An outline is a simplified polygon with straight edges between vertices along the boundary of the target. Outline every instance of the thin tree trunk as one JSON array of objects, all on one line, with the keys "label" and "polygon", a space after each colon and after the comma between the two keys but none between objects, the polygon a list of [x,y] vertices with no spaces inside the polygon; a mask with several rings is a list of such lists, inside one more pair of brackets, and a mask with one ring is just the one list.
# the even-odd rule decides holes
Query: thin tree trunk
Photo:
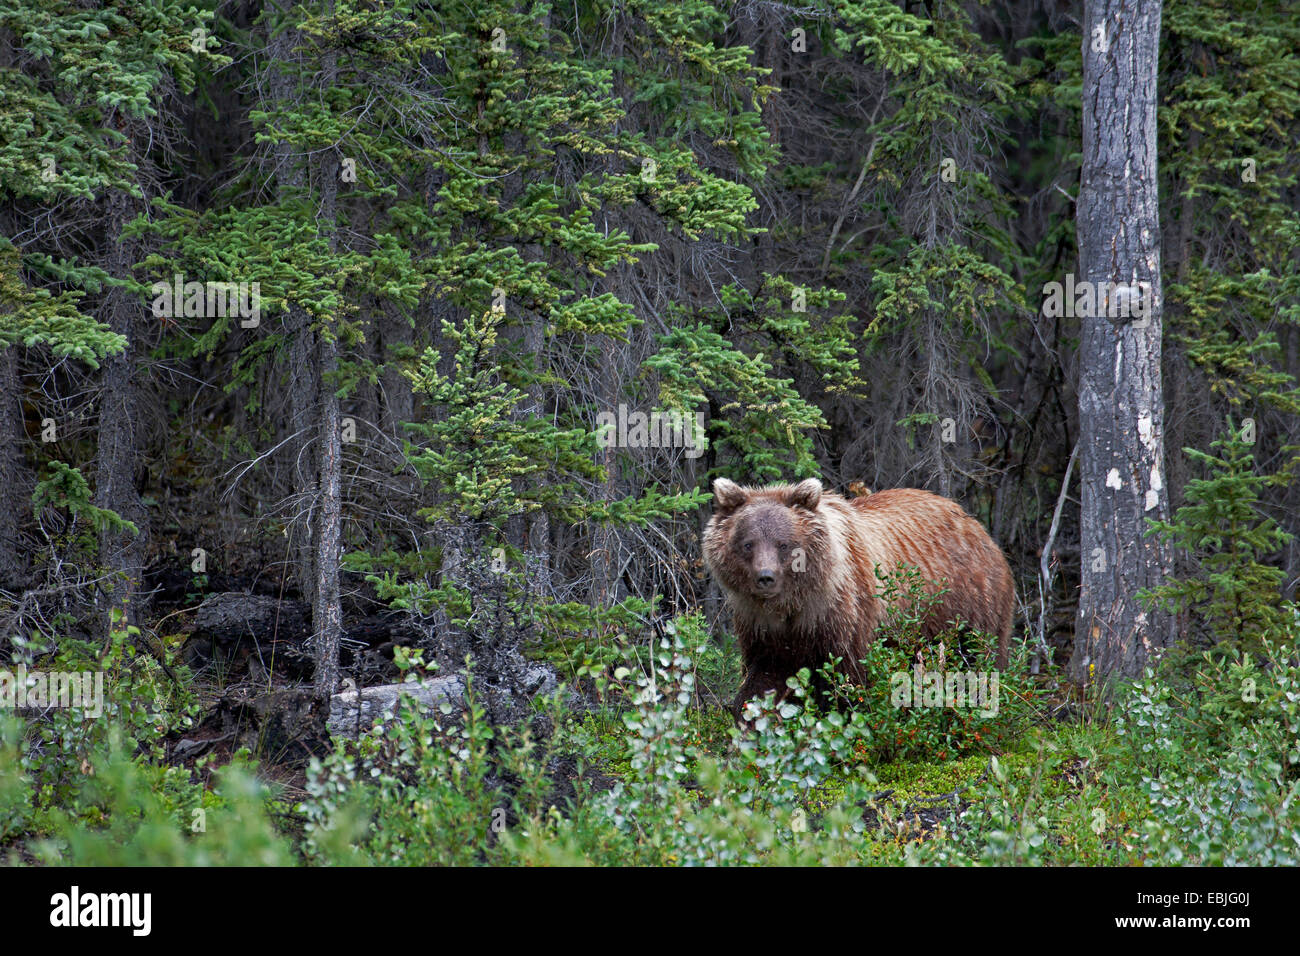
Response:
[{"label": "thin tree trunk", "polygon": [[[145,514],[136,486],[138,455],[136,424],[138,412],[135,375],[135,316],[141,312],[138,302],[122,289],[108,288],[99,317],[112,331],[128,339],[124,350],[103,360],[98,428],[95,506],[113,511],[138,525],[140,535],[106,529],[100,536],[100,560],[111,573],[104,586],[107,609],[119,608],[125,612],[125,623],[135,623],[134,597],[143,578]],[[105,228],[109,243],[104,265],[111,276],[127,277],[134,258],[135,242],[121,236],[123,227],[134,212],[131,197],[117,189],[109,197]]]},{"label": "thin tree trunk", "polygon": [[17,591],[25,586],[30,557],[21,540],[23,514],[31,515],[30,499],[35,481],[23,453],[26,438],[22,405],[22,381],[19,372],[18,350],[15,346],[0,350],[0,485],[5,497],[0,513],[0,588]]},{"label": "thin tree trunk", "polygon": [[[327,699],[334,693],[339,677],[339,649],[342,630],[340,580],[341,534],[341,458],[340,409],[335,374],[338,369],[338,343],[329,329],[317,336],[319,366],[316,378],[318,390],[318,491],[314,511],[316,522],[315,530],[313,627],[316,665],[314,691],[318,698]],[[336,251],[337,198],[339,163],[335,151],[329,150],[323,155],[319,171],[321,200],[319,221],[327,231],[330,251]],[[322,68],[325,89],[332,85],[337,70],[333,53],[325,57]]]},{"label": "thin tree trunk", "polygon": [[287,333],[291,338],[289,353],[290,426],[297,437],[290,443],[293,481],[300,498],[291,525],[291,549],[294,577],[305,602],[315,606],[315,578],[313,570],[315,519],[314,513],[318,484],[317,462],[308,451],[317,432],[313,425],[319,386],[315,357],[317,336],[310,326],[308,316],[300,306],[291,305],[286,316]]},{"label": "thin tree trunk", "polygon": [[[294,572],[305,601],[312,607],[315,668],[314,694],[321,699],[330,697],[339,681],[339,648],[342,628],[339,565],[341,550],[341,460],[340,407],[334,374],[338,369],[338,344],[332,329],[312,330],[306,311],[293,305],[284,320],[290,340],[290,426],[297,437],[293,443],[295,485],[302,491],[291,529]],[[283,198],[298,197],[305,187],[320,199],[317,220],[327,232],[331,250],[335,249],[339,158],[335,150],[326,151],[313,171],[286,141],[276,145],[277,175]],[[273,101],[288,106],[303,97],[296,74],[282,75],[273,70],[269,84]],[[290,27],[267,44],[273,61],[286,61],[302,55],[294,50],[297,31]],[[328,89],[337,71],[333,53],[321,58],[322,87]],[[314,441],[314,457],[308,450]]]},{"label": "thin tree trunk", "polygon": [[[611,605],[617,599],[614,558],[618,542],[614,530],[609,526],[597,523],[593,527],[589,562],[591,569],[591,586],[589,598],[592,605],[602,609]],[[597,339],[595,348],[601,353],[606,374],[598,379],[599,399],[598,412],[618,412],[618,381],[614,342],[611,336],[601,335]],[[613,445],[608,445],[600,451],[601,464],[605,470],[605,480],[598,490],[602,503],[609,503],[617,497],[618,458]]]},{"label": "thin tree trunk", "polygon": [[[289,433],[295,436],[286,446],[293,486],[298,493],[290,524],[288,553],[293,579],[306,603],[315,607],[314,540],[315,521],[313,512],[318,483],[317,462],[309,451],[316,432],[315,406],[319,390],[316,362],[316,337],[305,309],[291,302],[283,319],[285,334],[289,344],[288,374],[285,380],[289,395]],[[282,201],[299,194],[307,181],[302,159],[286,141],[274,145],[275,173]],[[282,107],[289,107],[297,96],[293,76],[283,74],[271,65],[268,84],[271,101]],[[294,49],[297,33],[291,26],[269,41],[268,50],[272,63],[289,62],[299,55]]]},{"label": "thin tree trunk", "polygon": [[[544,600],[551,592],[551,541],[549,516],[543,507],[527,517],[524,545],[526,560],[527,583],[530,595],[536,600]],[[546,340],[546,320],[544,315],[538,314],[529,321],[524,330],[524,345],[527,353],[537,358],[537,368],[543,368],[545,361],[544,351]],[[543,389],[540,384],[535,383],[528,387],[529,401],[527,407],[520,409],[523,418],[543,418],[546,413]]]},{"label": "thin tree trunk", "polygon": [[315,694],[325,699],[333,694],[339,678],[339,649],[341,634],[341,600],[339,567],[341,547],[341,449],[339,404],[331,374],[337,370],[337,344],[332,337],[321,336],[319,344],[322,368],[318,442],[319,456],[318,463],[319,485],[315,514],[317,523],[315,533],[315,577],[313,623],[316,645]]},{"label": "thin tree trunk", "polygon": [[[22,404],[22,382],[17,346],[0,349],[0,488],[5,496],[0,512],[0,588],[18,591],[26,585],[30,556],[21,545],[22,515],[30,513],[30,498],[34,485],[34,477],[25,459],[24,450],[27,441]],[[7,30],[0,29],[0,69],[8,68],[12,62],[12,34]],[[10,208],[0,209],[0,234],[7,238],[14,236],[14,226]],[[6,310],[0,301],[0,322],[5,321]]]}]

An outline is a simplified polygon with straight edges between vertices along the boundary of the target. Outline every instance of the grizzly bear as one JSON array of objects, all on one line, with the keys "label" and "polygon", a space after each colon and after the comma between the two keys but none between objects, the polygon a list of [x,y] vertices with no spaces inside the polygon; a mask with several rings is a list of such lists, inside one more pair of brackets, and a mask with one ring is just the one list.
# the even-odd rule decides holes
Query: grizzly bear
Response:
[{"label": "grizzly bear", "polygon": [[917,567],[931,594],[946,588],[922,623],[923,636],[931,639],[949,627],[962,625],[999,636],[997,667],[1006,667],[1014,606],[1014,584],[1006,558],[979,522],[951,500],[920,489],[884,490],[850,500],[824,489],[817,479],[763,488],[744,488],[723,477],[714,481],[714,512],[704,534],[705,563],[725,593],[747,672],[733,709],[738,714],[746,701],[774,689],[783,698],[787,679],[805,666],[815,673],[829,657],[841,657],[840,670],[858,683],[863,681],[859,660],[874,640],[888,608],[878,594],[877,568],[896,574],[900,562]]}]

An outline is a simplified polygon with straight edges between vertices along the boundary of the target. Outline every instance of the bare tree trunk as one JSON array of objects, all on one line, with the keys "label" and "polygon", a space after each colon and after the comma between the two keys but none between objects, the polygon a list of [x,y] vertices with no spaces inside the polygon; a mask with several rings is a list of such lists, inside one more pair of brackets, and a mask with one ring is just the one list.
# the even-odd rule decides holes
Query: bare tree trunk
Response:
[{"label": "bare tree trunk", "polygon": [[333,694],[339,678],[339,647],[341,635],[341,602],[339,569],[341,546],[341,450],[339,404],[331,374],[337,369],[337,343],[330,336],[321,336],[319,343],[321,362],[318,444],[318,494],[314,513],[316,518],[314,567],[315,579],[313,614],[316,667],[314,690],[318,697],[326,698]]},{"label": "bare tree trunk", "polygon": [[[1153,654],[1173,642],[1171,616],[1143,608],[1137,592],[1164,583],[1172,568],[1170,546],[1146,535],[1146,518],[1167,519],[1169,511],[1164,458],[1164,415],[1161,370],[1162,295],[1157,170],[1157,80],[1161,3],[1138,0],[1087,0],[1085,7],[1083,67],[1083,164],[1077,214],[1081,280],[1093,284],[1095,307],[1081,318],[1080,374],[1081,590],[1070,676],[1081,683],[1097,675],[1138,675]],[[1143,306],[1135,316],[1111,316],[1112,300],[1136,302],[1139,287]]]},{"label": "bare tree trunk", "polygon": [[[27,441],[22,404],[22,382],[17,346],[0,349],[0,485],[4,498],[0,503],[0,588],[19,591],[26,585],[30,558],[21,540],[22,516],[30,513],[30,498],[34,485],[34,477],[25,459],[24,450]],[[0,30],[0,68],[8,68],[12,61],[12,36],[8,30]],[[7,238],[13,236],[13,218],[7,208],[0,211],[0,234]],[[0,301],[0,322],[4,321],[7,310]]]},{"label": "bare tree trunk", "polygon": [[[145,514],[136,486],[138,455],[136,425],[138,414],[135,374],[135,318],[141,311],[140,303],[122,289],[108,288],[99,317],[112,331],[128,339],[123,352],[105,358],[102,368],[102,390],[99,407],[95,506],[112,510],[138,526],[140,535],[108,529],[100,536],[100,559],[111,574],[104,586],[107,609],[120,608],[126,612],[126,624],[135,622],[134,597],[143,578]],[[109,196],[105,228],[109,243],[104,266],[115,277],[127,277],[134,259],[135,241],[121,237],[123,227],[133,213],[131,197],[117,189]]]},{"label": "bare tree trunk", "polygon": [[[589,596],[590,603],[597,608],[606,608],[617,599],[617,586],[615,566],[615,551],[618,545],[618,539],[612,527],[594,522],[589,560],[592,575]],[[610,336],[600,335],[596,347],[602,356],[606,374],[600,378],[598,385],[600,392],[599,412],[618,412],[618,377],[616,373],[614,341]],[[617,495],[617,478],[618,462],[614,446],[608,445],[601,450],[601,463],[605,470],[605,480],[598,492],[603,503],[610,503]]]},{"label": "bare tree trunk", "polygon": [[[340,557],[341,553],[341,456],[340,411],[335,374],[338,368],[338,343],[328,328],[317,337],[319,367],[316,375],[318,420],[318,481],[316,502],[313,510],[316,518],[315,529],[313,626],[316,664],[314,692],[319,699],[327,699],[334,693],[339,677],[339,650],[341,635]],[[337,198],[339,163],[334,149],[324,152],[319,170],[321,203],[319,220],[328,233],[330,251],[336,250]],[[323,83],[326,89],[332,84],[337,71],[334,56],[331,52],[322,63]]]},{"label": "bare tree trunk", "polygon": [[[305,601],[313,608],[314,692],[322,700],[333,694],[339,679],[339,648],[342,628],[339,565],[341,550],[341,416],[335,376],[339,360],[338,344],[332,329],[313,330],[305,310],[293,305],[284,321],[290,340],[290,426],[297,437],[293,443],[295,485],[300,485],[299,504],[292,524],[294,573]],[[326,150],[314,171],[285,141],[276,145],[277,175],[283,197],[298,196],[304,188],[320,198],[317,220],[327,232],[331,251],[335,249],[339,158],[335,150]],[[303,96],[296,74],[282,75],[273,70],[269,84],[273,101],[287,105]],[[298,33],[290,26],[268,44],[273,61],[286,61],[301,55],[294,49]],[[337,72],[333,53],[321,58],[321,87],[329,89]],[[315,455],[308,454],[313,441]]]},{"label": "bare tree trunk", "polygon": [[[293,486],[297,493],[289,529],[289,560],[293,578],[305,603],[315,607],[314,542],[314,505],[318,481],[315,461],[309,450],[315,434],[315,405],[319,389],[317,378],[315,334],[310,327],[309,316],[300,305],[291,302],[282,321],[288,342],[289,366],[286,381],[289,409],[288,432],[295,437],[286,446]],[[276,180],[282,200],[298,194],[307,182],[301,158],[286,141],[280,141],[273,147]],[[269,98],[279,106],[288,107],[297,95],[293,78],[270,66],[268,80]],[[271,63],[286,63],[301,55],[294,51],[297,31],[289,27],[267,42]]]},{"label": "bare tree trunk", "polygon": [[[544,600],[551,592],[551,540],[549,514],[543,509],[539,509],[527,517],[524,545],[528,588],[531,596],[536,600]],[[524,329],[524,346],[528,353],[537,357],[539,368],[543,367],[546,338],[546,317],[539,314],[534,316]],[[541,385],[534,383],[528,387],[529,398],[528,407],[521,409],[524,418],[542,418],[546,413],[543,389]]]},{"label": "bare tree trunk", "polygon": [[[524,552],[526,586],[530,598],[536,601],[544,600],[551,592],[551,530],[549,516],[543,508],[508,524],[507,531]],[[547,319],[544,313],[535,310],[523,320],[519,334],[524,352],[536,358],[535,367],[539,372],[547,367],[550,358],[545,354]],[[533,382],[527,386],[528,401],[515,410],[517,420],[540,419],[546,415],[546,391],[540,383]],[[522,193],[527,180],[527,174],[510,177],[503,187],[503,202],[512,205]],[[521,253],[527,261],[543,261],[546,257],[546,250],[536,243],[526,242],[521,245]],[[511,133],[505,138],[512,152],[524,153],[527,147],[519,133]],[[550,16],[548,12],[543,21],[549,31]],[[484,144],[481,139],[480,151]]]},{"label": "bare tree trunk", "polygon": [[22,516],[31,512],[30,499],[33,490],[34,480],[23,453],[26,438],[22,405],[22,387],[16,346],[0,350],[0,485],[5,499],[0,504],[0,588],[18,590],[25,586],[30,557],[21,540]]},{"label": "bare tree trunk", "polygon": [[289,444],[292,456],[292,475],[299,503],[296,507],[291,525],[291,556],[294,578],[305,602],[315,606],[315,579],[313,568],[316,493],[319,482],[316,468],[318,464],[308,452],[317,432],[313,427],[315,404],[319,391],[315,354],[315,332],[311,329],[307,313],[299,305],[291,305],[285,320],[287,333],[291,338],[289,353],[290,428],[297,437]]}]

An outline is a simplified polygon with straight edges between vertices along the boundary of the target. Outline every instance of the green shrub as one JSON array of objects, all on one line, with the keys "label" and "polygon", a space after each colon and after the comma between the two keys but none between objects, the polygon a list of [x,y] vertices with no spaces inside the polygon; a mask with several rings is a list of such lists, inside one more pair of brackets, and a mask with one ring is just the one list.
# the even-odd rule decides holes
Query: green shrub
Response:
[{"label": "green shrub", "polygon": [[[858,756],[873,763],[903,760],[947,760],[971,753],[989,753],[1010,745],[1045,716],[1039,693],[1029,672],[1026,644],[1013,640],[1008,668],[997,669],[997,637],[974,631],[951,632],[935,640],[923,635],[923,620],[943,594],[928,594],[918,569],[902,566],[891,575],[878,568],[882,598],[894,605],[881,628],[880,639],[872,643],[861,660],[866,679],[860,688],[827,674],[842,708],[864,713],[869,734]],[[929,696],[937,682],[960,684],[964,692],[969,687],[968,674],[982,679],[980,701],[994,706],[975,705],[969,700],[936,706]]]},{"label": "green shrub", "polygon": [[[550,782],[545,772],[549,757],[528,728],[508,729],[492,727],[476,697],[472,670],[467,664],[464,708],[444,704],[430,714],[406,696],[394,718],[378,723],[354,743],[339,740],[325,760],[313,761],[308,773],[307,798],[298,809],[306,817],[305,850],[311,861],[326,864],[371,865],[466,865],[504,861],[505,855],[497,835],[512,821],[539,817]],[[423,668],[419,652],[400,655],[400,665],[415,675]]]},{"label": "green shrub", "polygon": [[1289,486],[1294,459],[1279,474],[1256,473],[1254,436],[1248,439],[1230,417],[1224,434],[1210,444],[1219,454],[1184,448],[1183,453],[1206,468],[1206,477],[1189,479],[1184,490],[1185,502],[1168,522],[1149,520],[1148,534],[1173,543],[1191,564],[1191,572],[1143,594],[1150,602],[1171,610],[1194,611],[1194,635],[1225,646],[1258,651],[1262,641],[1281,639],[1294,620],[1283,599],[1286,573],[1267,558],[1286,546],[1292,538],[1263,509],[1263,496],[1268,488]]},{"label": "green shrub", "polygon": [[1150,803],[1150,817],[1143,830],[1145,846],[1153,862],[1165,864],[1223,865],[1294,865],[1300,862],[1300,668],[1293,646],[1264,642],[1260,657],[1237,651],[1227,656],[1207,651],[1190,687],[1182,690],[1150,669],[1142,680],[1129,686],[1115,714],[1116,729],[1131,748],[1133,772]]},{"label": "green shrub", "polygon": [[135,644],[140,629],[122,624],[116,611],[106,647],[62,635],[54,651],[43,644],[16,638],[17,657],[30,668],[53,672],[101,673],[103,691],[102,714],[91,718],[80,708],[51,708],[43,714],[23,721],[24,744],[19,765],[31,783],[35,808],[76,807],[80,801],[80,790],[90,764],[110,750],[109,734],[114,730],[124,735],[120,746],[160,763],[165,759],[164,738],[173,731],[190,728],[201,710],[196,696],[186,685],[175,682],[151,655],[139,652]]},{"label": "green shrub", "polygon": [[[694,702],[695,670],[686,648],[698,642],[699,619],[682,619],[658,645],[648,673],[639,678],[625,719],[625,772],[609,789],[588,793],[568,817],[553,817],[548,829],[510,834],[508,841],[520,862],[541,863],[554,858],[554,844],[562,845],[566,859],[598,864],[697,865],[777,863],[840,863],[856,861],[862,852],[861,813],[854,804],[866,796],[867,775],[859,768],[849,770],[850,780],[837,779],[864,733],[861,717],[818,713],[791,700],[777,705],[772,697],[749,704],[746,713],[754,729],[748,735],[730,726],[728,751],[722,758],[706,752],[696,743]],[[810,677],[805,670],[788,682],[796,701],[807,696]],[[578,735],[568,739],[580,749],[590,749],[591,744]]]},{"label": "green shrub", "polygon": [[137,653],[133,640],[139,631],[116,624],[104,649],[71,638],[61,639],[56,654],[26,642],[14,641],[30,668],[52,671],[103,672],[102,711],[94,717],[83,708],[51,708],[39,716],[0,721],[0,845],[8,844],[10,860],[22,859],[25,853],[47,864],[96,865],[262,865],[294,862],[291,844],[276,833],[263,808],[268,795],[257,781],[252,767],[241,759],[219,772],[219,787],[209,791],[189,769],[167,765],[163,738],[173,730],[191,727],[199,706],[192,692],[172,680],[151,656]]},{"label": "green shrub", "polygon": [[269,795],[249,764],[240,758],[219,770],[217,787],[211,791],[192,781],[187,769],[156,766],[125,751],[120,734],[112,733],[107,753],[96,758],[84,777],[80,799],[72,809],[52,808],[42,817],[47,836],[34,842],[32,849],[39,862],[80,866],[290,865],[297,861],[289,842],[274,830],[264,808]]},{"label": "green shrub", "polygon": [[[527,731],[505,732],[485,725],[469,679],[463,708],[424,714],[408,700],[398,717],[370,730],[357,747],[341,742],[329,757],[313,767],[302,811],[308,820],[306,846],[310,859],[325,863],[486,863],[697,864],[779,862],[844,862],[857,858],[861,841],[851,821],[862,816],[851,803],[866,794],[859,784],[836,782],[837,802],[823,807],[825,790],[864,734],[860,718],[816,714],[790,703],[753,704],[753,735],[728,727],[730,753],[721,759],[702,749],[694,704],[695,666],[686,648],[703,644],[702,621],[687,617],[670,626],[637,680],[618,738],[610,739],[598,721],[578,719],[555,706],[551,716],[558,731],[541,747]],[[572,795],[560,800],[549,769],[561,754],[577,754]],[[621,775],[609,787],[581,755],[602,752]],[[808,674],[791,679],[796,698],[807,694]]]},{"label": "green shrub", "polygon": [[33,797],[30,777],[20,771],[23,722],[17,718],[0,717],[0,847],[27,831],[31,825],[32,819]]}]

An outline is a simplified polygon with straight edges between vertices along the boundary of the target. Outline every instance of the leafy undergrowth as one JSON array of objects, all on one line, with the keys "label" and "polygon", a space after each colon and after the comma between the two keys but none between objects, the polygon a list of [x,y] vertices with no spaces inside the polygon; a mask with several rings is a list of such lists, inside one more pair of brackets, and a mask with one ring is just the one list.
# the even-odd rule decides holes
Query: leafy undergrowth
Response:
[{"label": "leafy undergrowth", "polygon": [[[149,682],[150,665],[112,667],[111,706],[92,721],[73,711],[55,711],[41,721],[0,721],[0,857],[14,864],[523,864],[672,865],[769,864],[971,865],[1278,864],[1299,862],[1300,665],[1291,646],[1171,661],[1159,673],[1114,689],[1110,708],[1094,701],[1077,722],[1051,722],[1032,688],[1011,688],[1025,706],[1003,706],[976,740],[959,713],[881,713],[879,706],[838,713],[830,704],[812,705],[810,674],[794,679],[788,700],[751,703],[744,733],[720,709],[699,707],[692,650],[706,641],[698,618],[679,619],[638,675],[623,671],[626,707],[576,715],[554,698],[532,725],[506,730],[489,725],[475,699],[471,671],[466,706],[426,714],[411,704],[355,743],[341,742],[312,768],[300,803],[264,783],[267,768],[244,756],[212,775],[210,788],[197,772],[162,764],[157,742],[185,718],[186,697],[164,701]],[[911,742],[905,756],[897,756],[899,735]]]}]

